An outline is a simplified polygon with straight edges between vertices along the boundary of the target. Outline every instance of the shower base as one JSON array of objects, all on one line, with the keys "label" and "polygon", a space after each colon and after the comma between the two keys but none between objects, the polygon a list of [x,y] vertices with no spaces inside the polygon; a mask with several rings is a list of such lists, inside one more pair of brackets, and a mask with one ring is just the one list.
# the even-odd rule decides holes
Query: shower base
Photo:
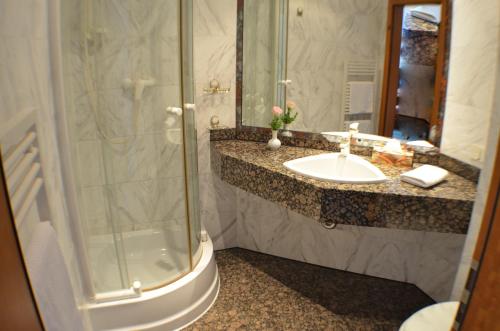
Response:
[{"label": "shower base", "polygon": [[[219,278],[216,264],[214,258],[212,241],[209,239],[201,244],[202,256],[193,271],[176,281],[160,288],[143,292],[141,297],[87,305],[87,307],[92,325],[95,330],[175,330],[185,327],[199,318],[211,307],[217,296],[219,289]],[[103,278],[113,273],[103,271]]]},{"label": "shower base", "polygon": [[148,229],[121,233],[121,235],[125,256],[126,270],[130,284],[122,284],[121,271],[117,260],[113,236],[111,234],[95,235],[90,238],[89,249],[91,269],[94,273],[94,288],[97,293],[113,291],[129,287],[134,280],[140,280],[143,289],[156,288],[173,281],[189,271],[189,250],[184,232],[173,229],[165,230]]}]

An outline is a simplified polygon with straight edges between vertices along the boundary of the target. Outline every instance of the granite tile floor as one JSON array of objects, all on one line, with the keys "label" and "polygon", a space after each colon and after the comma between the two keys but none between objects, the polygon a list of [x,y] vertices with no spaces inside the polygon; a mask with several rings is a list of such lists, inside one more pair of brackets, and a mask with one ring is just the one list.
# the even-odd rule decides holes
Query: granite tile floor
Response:
[{"label": "granite tile floor", "polygon": [[243,249],[235,248],[215,252],[220,275],[221,286],[218,298],[212,308],[200,319],[185,330],[350,330],[397,330],[402,322],[414,312],[435,302],[414,285],[331,269],[254,252]]}]

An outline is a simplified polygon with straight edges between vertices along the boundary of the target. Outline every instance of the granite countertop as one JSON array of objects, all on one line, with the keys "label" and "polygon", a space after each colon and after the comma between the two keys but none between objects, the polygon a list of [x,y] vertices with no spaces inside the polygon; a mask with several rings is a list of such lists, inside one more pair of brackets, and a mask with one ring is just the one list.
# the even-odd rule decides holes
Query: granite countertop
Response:
[{"label": "granite countertop", "polygon": [[264,143],[236,140],[227,140],[211,142],[212,164],[213,169],[223,180],[240,188],[277,203],[324,223],[332,223],[441,232],[466,233],[476,193],[476,184],[451,172],[446,180],[433,188],[423,189],[400,181],[399,177],[400,173],[409,170],[377,165],[388,178],[387,182],[376,184],[344,184],[317,180],[294,173],[283,166],[283,162],[301,157],[325,153],[326,151],[299,147],[283,146],[277,151],[266,150]]}]

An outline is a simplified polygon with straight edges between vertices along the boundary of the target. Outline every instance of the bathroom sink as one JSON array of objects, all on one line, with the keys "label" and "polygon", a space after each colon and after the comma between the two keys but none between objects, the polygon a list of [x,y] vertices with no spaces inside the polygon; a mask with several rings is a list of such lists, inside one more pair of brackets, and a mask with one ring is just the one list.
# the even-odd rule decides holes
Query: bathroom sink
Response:
[{"label": "bathroom sink", "polygon": [[[353,133],[352,137],[355,139],[358,139],[366,141],[375,142],[387,142],[391,140],[391,138],[386,137],[377,135],[362,133],[357,132],[359,133]],[[321,132],[321,133],[328,141],[333,142],[339,142],[341,138],[345,138],[349,137],[349,133],[347,132]]]},{"label": "bathroom sink", "polygon": [[386,181],[386,176],[375,166],[359,156],[350,154],[346,155],[339,153],[328,153],[305,157],[289,161],[282,163],[285,167],[292,171],[305,176],[321,180],[330,181],[341,183],[365,184],[370,183],[378,183]]}]

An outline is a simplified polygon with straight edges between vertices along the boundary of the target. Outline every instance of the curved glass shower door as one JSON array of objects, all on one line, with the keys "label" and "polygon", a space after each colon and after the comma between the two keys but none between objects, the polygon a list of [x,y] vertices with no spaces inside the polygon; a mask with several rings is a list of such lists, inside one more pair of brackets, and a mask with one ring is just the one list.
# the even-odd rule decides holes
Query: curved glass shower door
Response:
[{"label": "curved glass shower door", "polygon": [[81,225],[85,240],[94,293],[107,292],[129,288],[134,281],[140,281],[144,290],[160,287],[176,280],[192,270],[199,256],[199,244],[200,232],[197,191],[196,131],[193,110],[182,105],[193,103],[192,83],[192,1],[171,0],[137,1],[89,0],[70,0],[62,2],[63,46],[67,125],[71,133],[72,159],[79,202]]}]

